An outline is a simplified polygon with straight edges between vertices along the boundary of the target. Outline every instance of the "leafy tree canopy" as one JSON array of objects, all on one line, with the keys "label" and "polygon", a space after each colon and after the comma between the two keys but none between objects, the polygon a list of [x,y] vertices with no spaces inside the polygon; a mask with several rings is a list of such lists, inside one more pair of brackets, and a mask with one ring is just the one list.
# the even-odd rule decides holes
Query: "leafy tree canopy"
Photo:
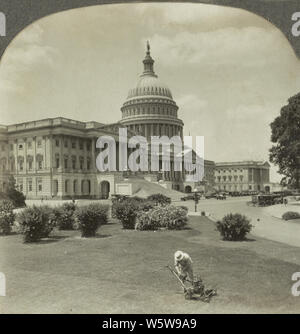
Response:
[{"label": "leafy tree canopy", "polygon": [[284,175],[281,183],[293,185],[299,187],[300,165],[300,93],[288,99],[288,104],[281,108],[280,115],[270,124],[272,133],[271,136],[271,140],[275,145],[272,146],[270,150],[270,161],[279,167],[279,173]]}]

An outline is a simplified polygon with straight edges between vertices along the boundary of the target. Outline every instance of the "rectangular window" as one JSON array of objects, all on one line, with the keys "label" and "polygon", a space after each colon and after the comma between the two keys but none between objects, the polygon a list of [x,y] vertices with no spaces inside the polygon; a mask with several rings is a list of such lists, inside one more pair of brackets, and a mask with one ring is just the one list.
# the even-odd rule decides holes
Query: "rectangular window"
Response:
[{"label": "rectangular window", "polygon": [[38,191],[41,192],[42,190],[42,180],[38,181]]},{"label": "rectangular window", "polygon": [[42,141],[40,140],[37,141],[37,146],[40,147],[42,146]]},{"label": "rectangular window", "polygon": [[76,169],[76,161],[74,160],[72,160],[72,169]]},{"label": "rectangular window", "polygon": [[32,170],[32,161],[29,161],[28,166],[29,170]]},{"label": "rectangular window", "polygon": [[66,139],[64,142],[64,147],[67,148],[68,148],[68,141]]},{"label": "rectangular window", "polygon": [[30,179],[28,182],[28,191],[31,192],[32,192],[32,182]]},{"label": "rectangular window", "polygon": [[64,162],[64,167],[67,168],[68,168],[68,159],[65,159]]},{"label": "rectangular window", "polygon": [[80,141],[79,146],[80,150],[83,150],[83,143],[84,142]]},{"label": "rectangular window", "polygon": [[76,149],[76,142],[72,142],[71,147],[72,145],[72,149]]},{"label": "rectangular window", "polygon": [[56,139],[55,142],[56,147],[59,147],[59,143],[60,143],[58,139]]},{"label": "rectangular window", "polygon": [[82,160],[80,160],[80,169],[82,170],[84,166],[84,161]]},{"label": "rectangular window", "polygon": [[42,161],[38,161],[38,169],[41,170],[43,168],[42,163]]},{"label": "rectangular window", "polygon": [[30,141],[29,140],[28,144],[27,144],[29,149],[33,148],[32,147],[32,142]]},{"label": "rectangular window", "polygon": [[87,151],[90,151],[91,147],[91,145],[89,141],[86,145]]},{"label": "rectangular window", "polygon": [[60,164],[59,158],[56,158],[56,168],[59,168]]}]

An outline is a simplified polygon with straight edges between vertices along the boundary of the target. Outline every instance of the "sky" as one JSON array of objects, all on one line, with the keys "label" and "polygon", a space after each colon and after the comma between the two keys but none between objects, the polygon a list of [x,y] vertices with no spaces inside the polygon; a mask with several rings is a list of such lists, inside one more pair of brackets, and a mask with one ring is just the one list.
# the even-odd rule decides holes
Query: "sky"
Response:
[{"label": "sky", "polygon": [[[268,151],[271,146],[270,137],[270,124],[290,97],[300,91],[300,62],[283,34],[266,20],[247,11],[234,8],[201,4],[153,4],[128,4],[95,6],[65,11],[42,18],[19,33],[6,50],[0,64],[0,124],[9,124],[61,116],[82,121],[94,120],[103,123],[117,122],[121,117],[120,108],[126,99],[129,89],[135,87],[138,77],[142,72],[146,41],[150,41],[152,57],[155,61],[154,68],[157,75],[171,89],[173,97],[179,107],[178,115],[184,122],[184,135],[205,136],[205,158],[217,161],[268,160]],[[273,165],[271,171],[271,181],[281,180]]]}]

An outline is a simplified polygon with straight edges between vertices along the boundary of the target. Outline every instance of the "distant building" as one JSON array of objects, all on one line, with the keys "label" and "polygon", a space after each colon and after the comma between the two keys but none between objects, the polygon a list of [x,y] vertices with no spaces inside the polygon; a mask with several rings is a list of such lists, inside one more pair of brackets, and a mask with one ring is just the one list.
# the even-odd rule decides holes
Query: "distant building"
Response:
[{"label": "distant building", "polygon": [[222,190],[231,192],[236,191],[265,191],[264,185],[270,182],[270,172],[269,174],[270,165],[268,162],[256,161],[242,161],[240,162],[224,162],[216,163],[215,172],[215,186],[218,190]]},{"label": "distant building", "polygon": [[281,183],[275,182],[268,182],[270,183],[265,183],[264,186],[264,190],[266,193],[279,192],[286,190],[287,190],[287,187],[280,184]]}]

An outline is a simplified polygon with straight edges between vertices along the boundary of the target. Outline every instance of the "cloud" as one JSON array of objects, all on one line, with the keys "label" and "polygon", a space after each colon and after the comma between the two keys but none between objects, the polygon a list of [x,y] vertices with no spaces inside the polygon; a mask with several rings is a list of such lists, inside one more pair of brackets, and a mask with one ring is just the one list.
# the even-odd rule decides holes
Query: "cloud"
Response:
[{"label": "cloud", "polygon": [[181,110],[185,110],[189,109],[193,111],[202,109],[206,107],[207,107],[207,101],[201,99],[195,95],[193,94],[186,94],[188,95],[183,95],[178,97],[176,100],[177,104]]},{"label": "cloud", "polygon": [[[168,31],[168,27],[174,29],[183,29],[188,30],[193,29],[196,25],[201,31],[215,30],[226,27],[230,27],[234,26],[239,27],[253,26],[264,27],[266,26],[271,27],[273,26],[265,19],[251,12],[237,8],[226,6],[204,4],[182,3],[171,4],[167,3],[159,4],[147,4],[143,3],[134,5],[133,8],[137,15],[143,17],[143,22],[147,24],[157,24],[158,20]],[[156,15],[156,21],[151,18]]]},{"label": "cloud", "polygon": [[38,24],[34,24],[27,28],[16,37],[6,51],[1,60],[0,73],[0,92],[8,93],[14,91],[19,92],[23,91],[24,86],[21,82],[24,76],[29,72],[32,76],[35,71],[40,70],[42,66],[43,71],[55,66],[55,58],[59,55],[56,49],[50,46],[43,44],[43,30]]},{"label": "cloud", "polygon": [[156,56],[165,66],[179,66],[185,64],[211,66],[216,67],[223,66],[256,67],[273,66],[276,64],[289,63],[292,57],[295,57],[291,48],[286,41],[286,48],[282,48],[282,44],[277,42],[282,38],[282,34],[275,28],[270,30],[258,27],[247,27],[239,29],[238,28],[228,27],[228,28],[205,32],[192,33],[188,32],[182,32],[172,36],[157,34],[149,37],[152,46]]}]

